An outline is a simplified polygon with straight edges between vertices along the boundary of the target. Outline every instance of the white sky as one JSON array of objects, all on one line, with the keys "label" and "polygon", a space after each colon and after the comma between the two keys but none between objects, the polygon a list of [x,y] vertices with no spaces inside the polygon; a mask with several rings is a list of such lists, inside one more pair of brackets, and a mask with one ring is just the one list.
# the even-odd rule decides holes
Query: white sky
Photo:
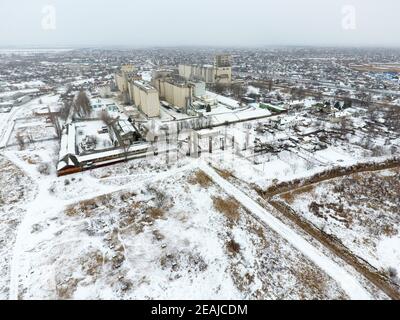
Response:
[{"label": "white sky", "polygon": [[[133,46],[178,46],[182,45],[239,46],[289,45],[334,45],[357,46],[400,46],[400,0],[139,0],[0,0],[0,46],[112,46],[116,45]],[[345,30],[342,26],[343,15],[342,11],[343,5],[354,5],[356,12],[355,29]],[[55,30],[43,30],[42,23],[44,16],[42,10],[45,5],[53,5],[55,9]]]}]

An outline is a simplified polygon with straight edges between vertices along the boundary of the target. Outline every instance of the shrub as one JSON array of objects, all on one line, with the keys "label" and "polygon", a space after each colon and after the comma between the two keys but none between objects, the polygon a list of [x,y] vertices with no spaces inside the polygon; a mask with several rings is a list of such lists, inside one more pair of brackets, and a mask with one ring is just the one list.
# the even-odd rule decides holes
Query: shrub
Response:
[{"label": "shrub", "polygon": [[25,139],[23,135],[18,131],[16,135],[16,140],[19,146],[20,151],[25,149]]},{"label": "shrub", "polygon": [[228,219],[232,221],[236,221],[238,220],[240,215],[239,212],[239,207],[240,207],[238,203],[235,199],[231,198],[225,199],[218,197],[214,197],[212,198],[214,207],[219,211],[225,215]]},{"label": "shrub", "polygon": [[162,208],[165,207],[168,198],[167,196],[164,192],[160,190],[150,186],[149,188],[148,186],[148,191],[151,192],[154,196],[154,202],[158,208]]},{"label": "shrub", "polygon": [[163,218],[163,217],[165,213],[163,209],[157,208],[149,208],[147,211],[147,212],[151,217],[151,218],[155,220]]},{"label": "shrub", "polygon": [[199,170],[195,172],[194,177],[193,175],[190,179],[189,177],[189,183],[194,184],[198,184],[202,187],[204,188],[209,187],[212,183],[212,182],[208,175],[206,175],[203,171]]},{"label": "shrub", "polygon": [[397,278],[397,270],[395,268],[391,267],[389,267],[387,271],[388,274],[391,280],[395,281],[399,280]]},{"label": "shrub", "polygon": [[234,254],[236,254],[240,252],[240,245],[232,239],[226,243],[227,250],[231,253]]},{"label": "shrub", "polygon": [[43,175],[50,175],[50,167],[49,163],[40,163],[37,168],[38,172]]}]

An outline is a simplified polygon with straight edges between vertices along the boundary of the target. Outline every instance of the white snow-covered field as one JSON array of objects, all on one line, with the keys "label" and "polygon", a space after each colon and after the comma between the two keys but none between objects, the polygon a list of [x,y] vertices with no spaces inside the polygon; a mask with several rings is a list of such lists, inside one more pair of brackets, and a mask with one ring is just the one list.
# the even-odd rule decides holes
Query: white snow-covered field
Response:
[{"label": "white snow-covered field", "polygon": [[384,273],[388,273],[391,268],[400,274],[400,218],[399,214],[400,170],[396,168],[375,172],[370,172],[338,178],[321,183],[312,188],[303,192],[299,192],[292,196],[288,195],[286,199],[294,210],[326,233],[335,236],[351,251]]},{"label": "white snow-covered field", "polygon": [[37,190],[32,180],[26,174],[10,161],[0,154],[0,174],[2,186],[0,190],[0,265],[1,274],[0,281],[0,299],[7,299],[9,291],[10,270],[12,257],[12,250],[15,243],[18,228],[25,215],[25,206],[31,202],[34,198]]},{"label": "white snow-covered field", "polygon": [[[53,152],[56,140],[32,144],[28,149],[20,151],[13,147],[4,152],[3,162],[17,173],[18,183],[23,193],[13,205],[2,213],[8,235],[3,240],[3,250],[1,291],[3,298],[19,299],[129,299],[134,298],[187,299],[346,299],[353,296],[353,290],[343,286],[340,274],[336,281],[325,272],[333,262],[323,263],[319,259],[311,260],[296,246],[267,225],[261,225],[249,210],[201,171],[198,160],[182,158],[167,167],[164,157],[137,160],[65,177],[57,178],[52,163],[57,156]],[[42,163],[49,164],[48,173],[40,173],[38,169]],[[369,297],[370,292],[361,289],[354,294]],[[352,273],[347,275],[357,284],[359,278]],[[12,184],[3,190],[5,195],[13,188]],[[317,256],[325,256],[316,249]]]},{"label": "white snow-covered field", "polygon": [[53,171],[48,175],[40,174],[37,169],[39,163],[50,161],[50,156],[43,147],[34,152],[8,151],[2,162],[13,169],[23,173],[24,179],[19,182],[20,187],[29,197],[18,196],[13,208],[3,213],[3,219],[17,217],[14,212],[22,213],[8,232],[12,234],[3,240],[3,254],[8,257],[3,261],[2,294],[3,298],[40,299],[96,298],[105,299],[138,298],[183,299],[199,298],[254,299],[268,298],[273,299],[292,298],[319,299],[348,297],[338,284],[271,229],[263,227],[252,218],[241,205],[230,197],[192,164],[188,164],[165,171],[155,177],[150,174],[137,178],[133,174],[130,181],[121,185],[107,183],[106,177],[96,179],[89,172],[64,178],[55,178]]},{"label": "white snow-covered field", "polygon": [[[362,161],[365,154],[356,146],[337,143],[314,153],[295,148],[254,156],[247,150],[235,150],[226,146],[225,150],[215,149],[212,154],[203,153],[201,159],[193,159],[180,154],[172,161],[167,162],[165,155],[132,161],[63,177],[56,177],[57,140],[30,142],[23,151],[13,144],[1,151],[0,160],[2,189],[0,193],[0,252],[1,258],[0,298],[8,299],[156,299],[320,299],[387,298],[360,275],[293,227],[277,219],[268,207],[261,207],[250,193],[219,175],[207,163],[232,175],[249,187],[267,188],[275,183],[310,176],[338,164],[349,165]],[[391,222],[377,227],[362,225],[366,220],[352,220],[353,228],[343,229],[343,220],[331,218],[327,209],[327,220],[309,214],[308,199],[306,194],[292,205],[315,223],[324,223],[334,235],[345,237],[349,249],[382,269],[397,268],[398,222],[392,214],[387,216],[376,208],[383,203],[372,203],[377,207],[367,208],[373,220]],[[33,130],[37,136],[48,134],[42,120],[34,119],[13,125],[14,120],[32,116],[33,109],[58,102],[58,96],[46,96],[19,107],[8,114],[0,115],[0,142],[12,139],[18,129]],[[237,143],[264,137],[266,142],[282,139],[267,132],[262,134],[254,130],[258,122],[253,120],[249,134],[242,123],[220,130],[219,135],[235,136]],[[333,187],[323,185],[313,197],[322,203],[327,191],[336,202]],[[384,205],[391,209],[396,203],[396,189]],[[388,171],[381,173],[380,179],[393,181],[397,176]],[[86,129],[86,134],[95,134],[100,126],[94,122],[92,127]],[[357,201],[370,192],[362,185]],[[357,210],[357,203],[351,203],[347,209]],[[290,132],[281,131],[279,137],[285,138]],[[361,236],[370,242],[357,242]]]}]

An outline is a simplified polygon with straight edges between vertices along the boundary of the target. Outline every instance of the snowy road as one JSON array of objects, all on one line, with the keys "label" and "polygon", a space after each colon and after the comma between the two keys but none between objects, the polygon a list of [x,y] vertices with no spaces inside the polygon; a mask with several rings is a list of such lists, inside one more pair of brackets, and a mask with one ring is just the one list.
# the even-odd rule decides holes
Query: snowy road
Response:
[{"label": "snowy road", "polygon": [[203,162],[201,162],[200,167],[205,173],[229,195],[234,198],[259,219],[268,225],[272,229],[289,242],[290,244],[301,252],[325,272],[333,279],[338,282],[344,291],[348,294],[351,299],[358,300],[368,300],[373,298],[370,295],[357,279],[307,241],[295,231],[276,218],[248,196],[224,179],[212,168]]},{"label": "snowy road", "polygon": [[6,145],[13,129],[13,120],[20,109],[18,108],[14,108],[11,112],[6,115],[1,115],[3,116],[0,123],[0,149],[6,147]]}]

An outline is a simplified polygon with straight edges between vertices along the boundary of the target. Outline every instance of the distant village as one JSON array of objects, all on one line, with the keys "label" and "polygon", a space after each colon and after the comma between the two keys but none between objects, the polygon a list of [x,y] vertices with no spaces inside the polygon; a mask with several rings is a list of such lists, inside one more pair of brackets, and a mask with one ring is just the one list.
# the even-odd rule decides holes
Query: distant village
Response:
[{"label": "distant village", "polygon": [[[4,274],[0,279],[0,297],[12,299],[46,298],[67,299],[198,298],[289,299],[400,299],[399,238],[400,70],[398,50],[327,48],[193,48],[0,50],[0,162],[2,219],[0,237],[3,248],[0,264]],[[186,290],[194,284],[202,286],[202,290]]]},{"label": "distant village", "polygon": [[[349,61],[339,67],[334,65],[318,68],[319,72],[326,72],[327,77],[317,80],[318,76],[310,73],[314,64],[321,62],[325,65],[325,60],[310,60],[301,67],[302,59],[296,65],[288,64],[293,71],[286,72],[284,78],[272,55],[269,68],[264,70],[259,63],[257,69],[252,70],[251,64],[263,53],[257,51],[249,57],[246,51],[229,54],[214,54],[212,63],[204,63],[204,58],[198,54],[199,63],[190,63],[185,59],[177,62],[157,60],[157,66],[147,58],[136,64],[123,62],[111,67],[111,58],[102,57],[102,52],[95,52],[57,65],[67,79],[69,73],[74,81],[66,80],[65,85],[57,86],[56,82],[64,82],[53,74],[51,84],[27,75],[21,78],[26,81],[13,84],[0,79],[0,112],[7,113],[33,99],[49,93],[60,94],[56,104],[48,105],[34,113],[48,118],[61,142],[57,169],[59,176],[118,162],[177,150],[191,156],[217,148],[224,148],[230,144],[244,152],[251,148],[253,153],[278,151],[296,146],[307,136],[314,144],[305,148],[312,151],[327,148],[326,139],[333,134],[326,131],[326,127],[334,126],[349,130],[349,117],[356,112],[353,106],[367,108],[369,121],[363,125],[385,125],[376,106],[389,107],[399,103],[399,97],[394,89],[399,82],[397,67],[389,64],[374,65],[366,63]],[[229,138],[223,128],[250,121],[256,121],[252,140],[246,129],[235,138],[234,132]],[[351,74],[368,70],[367,79],[374,77],[378,84],[373,90],[363,86],[371,81],[352,78]],[[282,137],[271,144],[270,138],[265,139],[266,134],[276,137],[277,133],[287,131],[287,125],[299,136]],[[55,57],[50,53],[47,61],[40,63],[39,68],[53,66]],[[16,142],[22,144],[32,137],[17,134]],[[334,80],[329,78],[331,73],[329,68],[339,68]],[[78,53],[66,51],[60,53],[70,56]],[[28,54],[27,59],[38,59],[37,55]],[[316,123],[326,122],[325,129]],[[324,59],[325,52],[318,52]],[[81,77],[72,77],[78,72]],[[157,52],[148,53],[157,56]],[[167,55],[168,59],[176,57]],[[242,56],[246,57],[245,64]]]}]

